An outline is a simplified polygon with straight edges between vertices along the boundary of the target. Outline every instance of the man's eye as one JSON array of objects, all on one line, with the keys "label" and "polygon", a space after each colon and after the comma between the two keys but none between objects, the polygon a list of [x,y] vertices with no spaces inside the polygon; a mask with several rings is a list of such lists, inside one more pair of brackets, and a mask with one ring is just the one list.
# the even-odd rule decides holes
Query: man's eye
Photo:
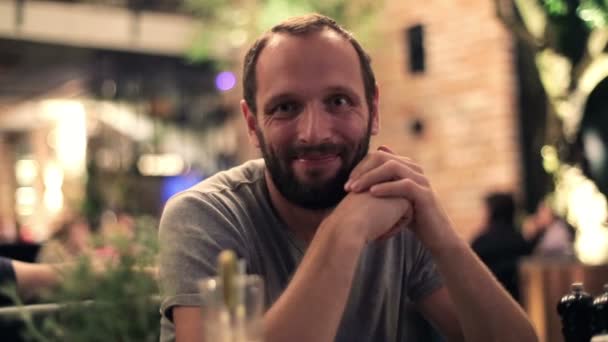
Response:
[{"label": "man's eye", "polygon": [[336,95],[328,99],[328,105],[332,107],[337,109],[344,108],[351,105],[352,103],[349,98],[343,95]]},{"label": "man's eye", "polygon": [[271,114],[282,115],[290,115],[296,113],[299,109],[299,107],[297,103],[293,102],[288,102],[284,103],[281,103],[274,107],[271,113]]}]

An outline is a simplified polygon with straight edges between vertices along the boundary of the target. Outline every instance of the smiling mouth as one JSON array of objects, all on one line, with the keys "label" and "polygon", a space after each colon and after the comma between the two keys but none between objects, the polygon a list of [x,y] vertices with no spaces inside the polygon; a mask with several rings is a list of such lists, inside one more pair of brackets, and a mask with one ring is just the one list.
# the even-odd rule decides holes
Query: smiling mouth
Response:
[{"label": "smiling mouth", "polygon": [[339,156],[336,154],[304,154],[296,157],[296,160],[303,161],[317,162],[331,160],[336,158]]}]

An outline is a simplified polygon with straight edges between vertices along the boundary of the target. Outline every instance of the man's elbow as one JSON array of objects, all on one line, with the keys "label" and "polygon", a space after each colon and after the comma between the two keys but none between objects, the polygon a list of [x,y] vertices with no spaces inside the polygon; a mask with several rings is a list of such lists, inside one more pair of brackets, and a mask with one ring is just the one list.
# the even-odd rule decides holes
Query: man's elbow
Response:
[{"label": "man's elbow", "polygon": [[535,330],[531,323],[528,320],[528,329],[526,329],[525,338],[520,341],[533,342],[538,342],[539,340],[538,335],[537,335]]},{"label": "man's elbow", "polygon": [[[538,342],[539,340],[538,336],[535,330],[530,321],[526,320],[524,326],[513,330],[511,338],[503,340],[505,341],[522,342]],[[500,338],[496,341],[503,341]]]}]

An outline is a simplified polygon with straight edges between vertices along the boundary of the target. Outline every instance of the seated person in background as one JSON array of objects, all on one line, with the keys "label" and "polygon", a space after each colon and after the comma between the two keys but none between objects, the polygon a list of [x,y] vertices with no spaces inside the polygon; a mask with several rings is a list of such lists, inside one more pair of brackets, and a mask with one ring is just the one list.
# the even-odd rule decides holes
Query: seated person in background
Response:
[{"label": "seated person in background", "polygon": [[51,239],[45,242],[42,246],[36,261],[43,263],[60,263],[73,261],[78,257],[89,251],[90,247],[90,240],[91,234],[89,225],[84,218],[78,216],[66,219],[60,226]]},{"label": "seated person in background", "polygon": [[519,300],[518,262],[521,257],[531,254],[540,237],[541,232],[536,232],[529,240],[525,239],[515,224],[515,215],[516,207],[512,193],[491,193],[485,198],[486,218],[486,224],[481,234],[474,239],[472,247],[479,257],[485,263],[508,292],[512,295],[514,299]]},{"label": "seated person in background", "polygon": [[160,224],[160,282],[162,294],[161,341],[201,341],[200,298],[197,287],[198,279],[216,275],[216,258],[223,249],[232,249],[247,262],[247,272],[258,274],[264,279],[268,309],[263,317],[266,342],[357,341],[413,341],[403,315],[404,303],[410,299],[449,341],[536,341],[534,330],[519,306],[501,287],[458,234],[438,201],[422,168],[410,159],[396,155],[387,146],[368,153],[370,137],[379,131],[378,90],[368,56],[352,35],[329,18],[319,15],[308,15],[290,19],[276,26],[256,41],[245,57],[243,78],[244,96],[241,106],[251,142],[262,151],[263,160],[254,160],[216,175],[173,197],[166,205]]},{"label": "seated person in background", "polygon": [[[14,285],[18,295],[25,300],[38,296],[44,291],[51,289],[59,284],[62,278],[62,274],[71,266],[68,264],[41,264],[31,263],[14,260],[0,256],[0,288]],[[0,305],[14,305],[14,303],[2,294],[0,297]]]},{"label": "seated person in background", "polygon": [[574,256],[573,243],[575,232],[573,228],[564,220],[557,216],[553,210],[546,201],[542,201],[538,206],[536,212],[524,222],[523,229],[524,235],[529,236],[540,235],[540,239],[533,251],[533,255],[543,257],[553,257],[570,258]]}]

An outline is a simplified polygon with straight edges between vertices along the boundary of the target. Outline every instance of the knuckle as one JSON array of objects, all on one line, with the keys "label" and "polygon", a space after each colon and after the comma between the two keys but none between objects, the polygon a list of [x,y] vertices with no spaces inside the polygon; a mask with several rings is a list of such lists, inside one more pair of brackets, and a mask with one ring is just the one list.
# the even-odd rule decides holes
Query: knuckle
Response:
[{"label": "knuckle", "polygon": [[393,171],[397,171],[398,170],[400,166],[398,162],[396,160],[392,159],[388,161],[387,160],[386,164],[389,169],[389,170]]},{"label": "knuckle", "polygon": [[414,183],[411,179],[407,178],[403,179],[402,178],[401,182],[404,188],[406,189],[410,189],[414,184]]},{"label": "knuckle", "polygon": [[427,188],[431,187],[430,186],[430,183],[428,179],[423,177],[421,179],[421,185],[422,185]]}]

